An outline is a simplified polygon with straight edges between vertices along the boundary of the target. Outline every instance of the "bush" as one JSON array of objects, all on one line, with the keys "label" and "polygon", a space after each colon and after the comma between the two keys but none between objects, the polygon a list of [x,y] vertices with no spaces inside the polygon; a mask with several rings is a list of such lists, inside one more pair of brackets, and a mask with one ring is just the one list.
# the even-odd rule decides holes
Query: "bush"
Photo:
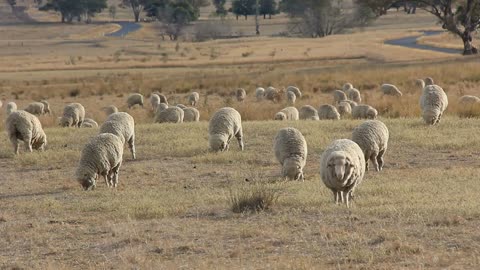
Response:
[{"label": "bush", "polygon": [[225,22],[221,22],[215,21],[217,22],[211,22],[199,23],[195,25],[194,30],[194,37],[195,41],[199,42],[214,39],[229,37],[232,35],[232,30],[230,24]]},{"label": "bush", "polygon": [[259,212],[270,209],[277,201],[279,196],[278,190],[269,187],[265,184],[253,184],[255,185],[246,186],[242,187],[235,191],[230,191],[230,195],[229,199],[231,207],[231,209],[234,213],[255,212]]}]

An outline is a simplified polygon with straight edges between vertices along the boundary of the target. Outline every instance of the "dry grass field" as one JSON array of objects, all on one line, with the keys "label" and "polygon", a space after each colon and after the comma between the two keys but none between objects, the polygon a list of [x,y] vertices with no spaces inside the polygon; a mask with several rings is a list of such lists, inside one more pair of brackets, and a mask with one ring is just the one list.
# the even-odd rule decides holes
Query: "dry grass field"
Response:
[{"label": "dry grass field", "polygon": [[[413,16],[393,12],[370,27],[322,39],[264,37],[200,42],[162,42],[153,24],[144,24],[142,29],[123,38],[110,38],[103,35],[119,28],[117,24],[65,25],[53,24],[54,15],[31,12],[31,17],[48,21],[41,24],[0,25],[0,99],[4,104],[14,100],[20,109],[33,101],[49,99],[53,114],[39,117],[48,138],[47,151],[15,155],[4,131],[5,109],[0,109],[0,268],[7,269],[478,269],[480,265],[480,206],[478,181],[480,144],[475,135],[480,127],[480,108],[460,106],[457,101],[463,94],[479,95],[480,67],[477,57],[467,57],[383,45],[384,40],[418,34],[420,30],[436,29],[433,19],[425,14]],[[255,101],[254,92],[256,87],[297,85],[305,95],[294,106],[329,104],[333,102],[332,92],[349,81],[362,92],[363,102],[376,107],[391,133],[385,168],[381,173],[368,171],[350,209],[334,204],[331,192],[321,182],[319,174],[319,156],[332,140],[351,137],[352,131],[362,120],[277,122],[270,119],[287,104],[284,99],[276,103]],[[106,117],[100,108],[113,104],[132,115],[136,122],[137,161],[126,150],[117,189],[108,189],[101,178],[94,191],[84,192],[73,177],[82,148],[99,129],[59,128],[56,121],[66,103],[79,102],[85,106],[87,116],[102,124]],[[156,89],[167,95],[171,104],[186,103],[190,91],[200,92],[200,123],[154,124],[150,106],[128,110],[125,101],[129,93],[139,92],[147,96]],[[299,129],[306,138],[309,152],[304,182],[284,181],[273,151],[273,139],[278,129],[289,126]],[[242,115],[246,146],[242,153],[233,141],[229,153],[208,152],[208,118],[224,105],[236,108]],[[431,77],[447,91],[450,103],[440,126],[428,127],[421,122],[418,100],[421,92],[414,79]],[[266,211],[235,213],[232,209],[236,200],[260,193],[273,199]],[[400,98],[383,97],[379,89],[382,83],[395,83],[405,94]],[[247,89],[247,101],[239,104],[232,94],[238,86]],[[429,37],[431,42],[447,47],[438,37]],[[249,20],[238,27],[249,27]],[[268,31],[277,31],[275,23]]]}]

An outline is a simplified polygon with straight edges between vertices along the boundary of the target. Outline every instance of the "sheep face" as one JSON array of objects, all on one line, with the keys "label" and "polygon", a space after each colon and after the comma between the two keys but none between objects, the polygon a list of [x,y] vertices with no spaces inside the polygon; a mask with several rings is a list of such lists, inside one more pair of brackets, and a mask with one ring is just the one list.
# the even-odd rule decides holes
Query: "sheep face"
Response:
[{"label": "sheep face", "polygon": [[285,114],[286,113],[280,112],[279,112],[275,115],[274,120],[278,120],[282,121],[287,120],[287,118]]},{"label": "sheep face", "polygon": [[284,177],[290,180],[304,180],[304,177],[300,163],[298,160],[290,158],[289,158],[284,161],[282,171],[283,177]]},{"label": "sheep face", "polygon": [[96,179],[98,178],[98,174],[95,173],[94,175],[89,174],[85,174],[77,179],[78,181],[82,186],[84,190],[93,190],[96,186]]},{"label": "sheep face", "polygon": [[369,109],[366,115],[367,117],[367,119],[371,119],[373,120],[377,118],[378,112],[374,109]]},{"label": "sheep face", "polygon": [[433,125],[437,124],[438,114],[436,111],[432,110],[428,110],[424,111],[422,116],[424,120],[427,125]]},{"label": "sheep face", "polygon": [[36,150],[40,150],[43,151],[47,143],[47,138],[46,140],[45,136],[42,136],[41,138],[32,142],[32,148]]},{"label": "sheep face", "polygon": [[73,125],[73,119],[69,117],[62,117],[60,120],[60,126],[65,127],[69,127]]},{"label": "sheep face", "polygon": [[354,171],[354,165],[351,161],[349,157],[343,152],[333,152],[329,158],[327,165],[327,169],[332,178],[338,182],[343,183],[347,181],[352,175]]},{"label": "sheep face", "polygon": [[210,149],[213,151],[218,152],[228,151],[229,147],[229,145],[228,138],[224,135],[220,134],[211,135],[211,136],[209,140],[210,145]]}]

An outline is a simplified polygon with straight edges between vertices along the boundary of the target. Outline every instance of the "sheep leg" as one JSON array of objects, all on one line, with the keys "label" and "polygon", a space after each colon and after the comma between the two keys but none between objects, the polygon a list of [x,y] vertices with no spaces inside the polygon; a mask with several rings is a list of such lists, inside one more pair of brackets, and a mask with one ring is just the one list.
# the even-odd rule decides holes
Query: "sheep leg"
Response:
[{"label": "sheep leg", "polygon": [[338,204],[339,202],[339,192],[337,191],[332,191],[334,196],[334,200],[335,204]]},{"label": "sheep leg", "polygon": [[135,141],[135,140],[134,136],[132,136],[128,141],[128,145],[132,155],[133,159],[136,159]]},{"label": "sheep leg", "polygon": [[371,154],[373,155],[370,157],[371,162],[372,161],[375,171],[378,171],[376,172],[380,171],[378,162],[377,161],[377,156],[375,154]]},{"label": "sheep leg", "polygon": [[110,177],[108,172],[104,173],[102,173],[103,178],[104,177],[106,185],[108,186],[106,187],[110,187]]},{"label": "sheep leg", "polygon": [[243,133],[241,129],[235,136],[236,136],[239,146],[241,150],[242,151],[243,151],[245,146],[244,145],[243,137]]},{"label": "sheep leg", "polygon": [[116,188],[118,184],[119,170],[121,165],[121,161],[119,164],[112,169],[113,175],[112,174],[113,187],[115,187]]},{"label": "sheep leg", "polygon": [[29,133],[25,135],[24,139],[25,147],[27,152],[31,152],[33,151],[32,146],[32,135],[33,134]]},{"label": "sheep leg", "polygon": [[14,149],[14,152],[17,156],[19,153],[19,144],[17,139],[15,138],[11,138],[11,141],[13,145]]},{"label": "sheep leg", "polygon": [[[351,192],[345,192],[347,193],[343,193],[343,194],[347,208],[349,208],[350,204],[349,206],[349,195],[350,197],[349,193]],[[343,202],[343,199],[342,200]]]},{"label": "sheep leg", "polygon": [[377,157],[377,160],[380,172],[383,168],[384,162],[383,156],[385,152],[385,150],[381,150],[383,151],[380,151]]}]

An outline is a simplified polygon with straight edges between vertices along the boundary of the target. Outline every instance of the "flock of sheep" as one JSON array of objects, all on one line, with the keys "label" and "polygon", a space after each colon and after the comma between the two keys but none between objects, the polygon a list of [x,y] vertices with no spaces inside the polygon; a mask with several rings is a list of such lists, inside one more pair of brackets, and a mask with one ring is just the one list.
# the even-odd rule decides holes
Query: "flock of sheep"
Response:
[{"label": "flock of sheep", "polygon": [[[381,171],[384,164],[383,158],[388,146],[389,132],[384,123],[375,119],[379,113],[371,106],[362,103],[361,92],[348,83],[343,86],[343,90],[337,90],[333,92],[335,106],[327,104],[320,106],[318,110],[308,104],[298,110],[293,106],[297,98],[303,97],[299,88],[291,86],[282,91],[270,87],[266,89],[258,88],[255,93],[257,100],[274,100],[284,93],[290,105],[273,116],[274,120],[302,120],[339,119],[342,115],[351,114],[353,118],[368,119],[353,130],[351,139],[334,140],[321,155],[320,166],[321,179],[334,195],[335,202],[345,202],[347,206],[353,197],[355,188],[361,183],[370,160],[376,171]],[[109,116],[99,129],[99,134],[92,137],[83,149],[76,173],[76,178],[85,190],[93,189],[99,176],[103,176],[108,187],[116,187],[118,183],[118,175],[122,163],[124,146],[127,145],[131,152],[132,158],[136,159],[134,120],[127,112],[119,112],[114,105],[103,108]],[[6,129],[9,138],[13,145],[15,154],[19,153],[19,141],[24,141],[26,150],[30,152],[34,149],[43,150],[47,142],[47,137],[36,115],[50,113],[50,107],[47,101],[31,103],[25,110],[17,110],[15,103],[11,102],[6,105],[7,116]],[[306,164],[307,154],[307,142],[300,131],[291,127],[278,130],[273,145],[275,156],[282,167],[282,177],[292,180],[304,180],[303,170]],[[208,141],[210,150],[215,152],[228,151],[231,139],[235,137],[241,150],[245,149],[241,115],[234,108],[224,107],[215,112],[209,122],[208,132],[209,136]],[[154,122],[161,123],[167,122],[176,123],[187,121],[199,121],[199,112],[195,107],[199,101],[200,95],[195,91],[188,96],[189,107],[180,104],[173,106],[169,105],[166,97],[159,92],[151,93],[150,101],[154,112]],[[423,90],[420,100],[423,119],[429,125],[437,124],[448,105],[448,99],[442,88],[434,83],[431,78],[419,81]],[[63,114],[59,121],[60,125],[66,127],[99,127],[94,120],[85,118],[85,109],[80,103],[72,103],[65,106]],[[127,107],[131,108],[136,105],[144,106],[144,97],[140,94],[131,94],[127,100]],[[380,90],[386,95],[403,96],[398,88],[390,84],[383,84]],[[247,95],[245,89],[238,89],[235,94],[238,101],[242,103]]]}]

